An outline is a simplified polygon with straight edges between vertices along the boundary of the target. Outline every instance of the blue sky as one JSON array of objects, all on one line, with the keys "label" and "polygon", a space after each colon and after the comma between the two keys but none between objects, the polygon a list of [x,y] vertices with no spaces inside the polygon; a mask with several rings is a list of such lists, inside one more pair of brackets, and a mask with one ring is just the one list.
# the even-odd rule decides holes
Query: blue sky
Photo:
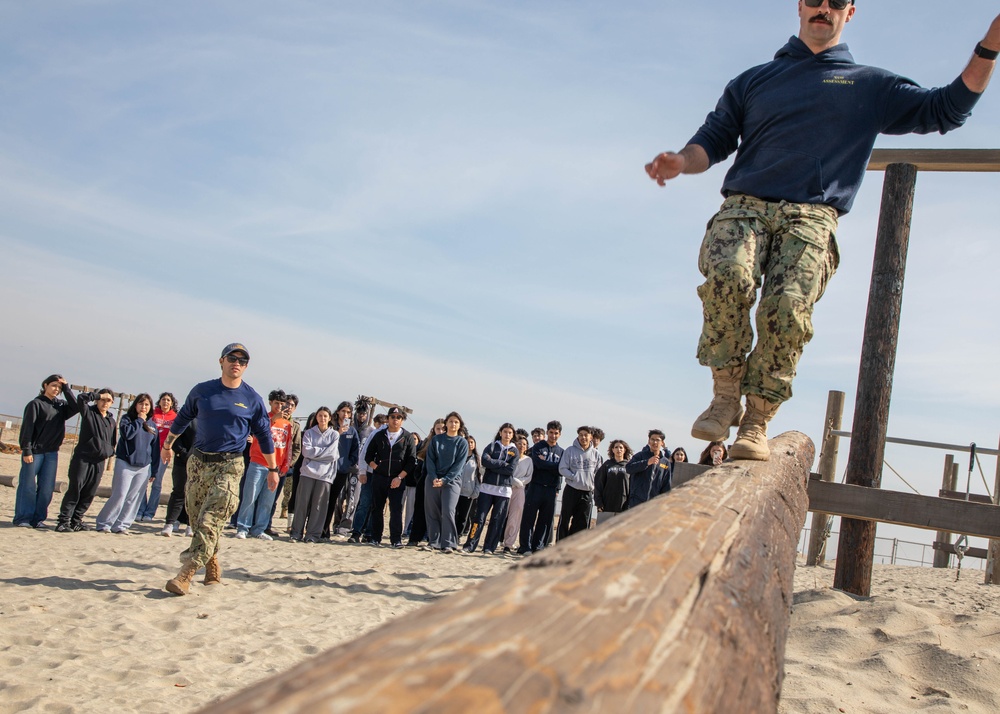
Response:
[{"label": "blue sky", "polygon": [[[218,350],[232,339],[246,342],[254,354],[246,379],[262,392],[277,386],[299,393],[305,410],[364,393],[410,405],[419,431],[451,408],[462,412],[482,442],[505,420],[530,428],[556,417],[570,430],[586,422],[639,446],[651,426],[666,430],[669,444],[697,449],[687,430],[708,399],[711,378],[693,359],[700,321],[695,258],[706,222],[718,206],[725,165],[658,189],[641,168],[659,150],[681,148],[713,107],[726,82],[745,68],[766,61],[798,29],[794,2],[634,2],[620,8],[601,2],[177,2],[57,1],[0,4],[0,229],[7,321],[3,331],[0,412],[18,415],[43,376],[58,370],[72,380],[124,390],[185,393],[195,382],[215,376]],[[993,214],[1000,175],[919,175],[889,433],[910,438],[996,446],[1000,395],[994,310],[1000,295],[991,267],[1000,262]],[[871,173],[838,233],[843,265],[813,316],[817,332],[801,363],[795,398],[780,411],[771,433],[795,428],[819,439],[828,389],[845,390],[850,425],[882,178]],[[995,2],[964,1],[959,12],[926,0],[899,5],[862,1],[844,36],[858,61],[890,68],[931,87],[957,77],[995,12]],[[966,127],[946,136],[882,137],[878,147],[994,148],[1000,125],[1000,87],[989,89]],[[886,458],[925,494],[939,485],[943,453],[891,447]],[[885,487],[906,488],[887,471]],[[992,486],[993,461],[983,463]]]}]

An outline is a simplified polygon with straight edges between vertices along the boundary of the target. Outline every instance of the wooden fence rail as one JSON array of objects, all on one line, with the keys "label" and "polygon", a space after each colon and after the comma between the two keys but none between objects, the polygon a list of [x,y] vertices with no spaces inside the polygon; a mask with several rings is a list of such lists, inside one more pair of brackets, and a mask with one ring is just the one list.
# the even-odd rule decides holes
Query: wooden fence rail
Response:
[{"label": "wooden fence rail", "polygon": [[806,512],[806,481],[815,450],[807,436],[792,431],[771,441],[771,462],[734,462],[714,469],[662,497],[523,560],[509,571],[437,602],[204,710],[213,714],[270,711],[403,712],[562,712],[680,711],[695,712],[776,712],[793,584],[795,549]]}]

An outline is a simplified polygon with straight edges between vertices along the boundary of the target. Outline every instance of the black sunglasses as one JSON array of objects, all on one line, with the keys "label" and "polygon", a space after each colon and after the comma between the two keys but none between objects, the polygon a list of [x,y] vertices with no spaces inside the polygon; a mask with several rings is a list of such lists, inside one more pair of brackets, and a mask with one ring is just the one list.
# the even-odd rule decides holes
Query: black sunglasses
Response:
[{"label": "black sunglasses", "polygon": [[226,361],[230,363],[237,364],[241,366],[248,366],[249,358],[242,357],[238,357],[231,355],[226,355]]},{"label": "black sunglasses", "polygon": [[[835,10],[843,10],[849,5],[854,4],[854,0],[829,0],[829,6]],[[822,6],[823,0],[803,0],[805,6],[813,8]]]}]

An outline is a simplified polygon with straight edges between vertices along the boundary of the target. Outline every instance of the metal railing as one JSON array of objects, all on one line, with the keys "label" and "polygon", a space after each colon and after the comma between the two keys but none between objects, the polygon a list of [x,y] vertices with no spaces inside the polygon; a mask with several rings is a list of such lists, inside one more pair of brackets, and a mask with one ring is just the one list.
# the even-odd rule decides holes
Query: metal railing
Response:
[{"label": "metal railing", "polygon": [[[935,552],[931,544],[901,540],[896,538],[876,537],[873,563],[897,565],[912,565],[922,567],[929,567],[933,565]],[[984,559],[967,557],[963,559],[962,568],[966,570],[973,569],[984,571],[987,563]],[[804,527],[800,534],[798,552],[803,556],[808,552],[810,528]],[[956,567],[957,556],[951,555],[949,559],[948,568]],[[837,531],[832,531],[827,541],[829,543],[832,539],[836,544]]]}]

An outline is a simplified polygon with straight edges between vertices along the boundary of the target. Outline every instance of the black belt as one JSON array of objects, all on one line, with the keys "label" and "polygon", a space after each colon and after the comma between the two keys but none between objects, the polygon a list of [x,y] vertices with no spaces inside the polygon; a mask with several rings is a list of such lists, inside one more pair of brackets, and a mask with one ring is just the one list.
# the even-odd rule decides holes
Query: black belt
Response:
[{"label": "black belt", "polygon": [[194,455],[204,462],[211,463],[216,463],[242,458],[242,452],[204,452],[196,448],[192,450]]}]

